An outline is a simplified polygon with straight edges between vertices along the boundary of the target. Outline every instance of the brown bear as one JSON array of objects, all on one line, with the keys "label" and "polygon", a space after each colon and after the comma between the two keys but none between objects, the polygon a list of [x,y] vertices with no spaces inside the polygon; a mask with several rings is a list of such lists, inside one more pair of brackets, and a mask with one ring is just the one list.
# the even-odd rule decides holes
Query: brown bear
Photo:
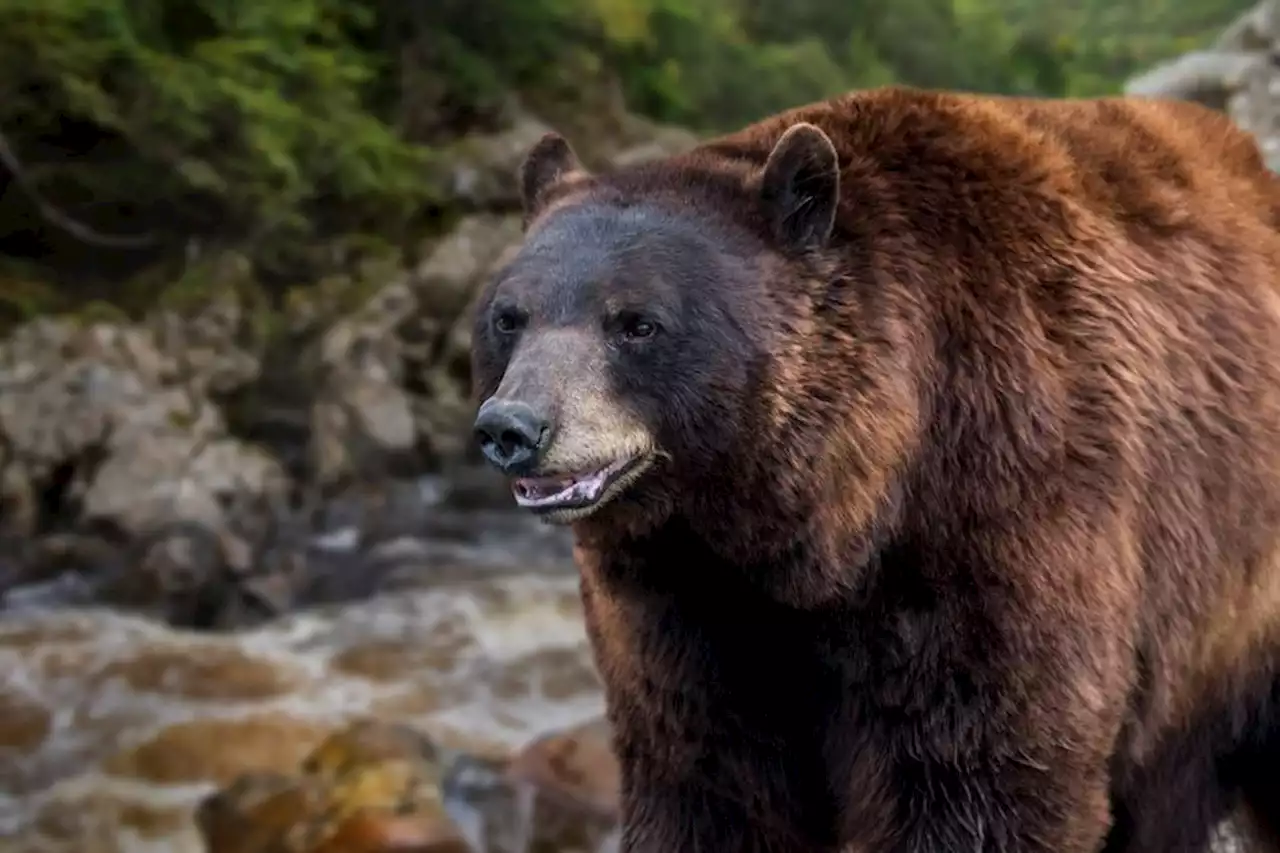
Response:
[{"label": "brown bear", "polygon": [[1127,99],[1033,100],[893,88],[860,92],[792,110],[660,161],[593,174],[554,133],[533,147],[519,174],[527,218],[523,247],[479,296],[472,355],[481,451],[510,478],[517,504],[573,531],[589,634],[604,683],[622,777],[622,849],[628,853],[996,853],[1201,853],[1222,818],[1251,812],[1259,838],[1280,851],[1280,183],[1266,170],[1252,139],[1221,115],[1191,104]]}]

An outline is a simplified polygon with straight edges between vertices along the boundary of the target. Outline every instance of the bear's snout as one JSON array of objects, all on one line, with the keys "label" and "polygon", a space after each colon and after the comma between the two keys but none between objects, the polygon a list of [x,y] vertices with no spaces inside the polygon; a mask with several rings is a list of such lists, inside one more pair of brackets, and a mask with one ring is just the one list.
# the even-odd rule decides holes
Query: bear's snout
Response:
[{"label": "bear's snout", "polygon": [[518,475],[531,472],[536,467],[540,451],[550,430],[550,419],[524,401],[491,397],[480,406],[474,425],[474,432],[482,453],[489,463],[507,475]]}]

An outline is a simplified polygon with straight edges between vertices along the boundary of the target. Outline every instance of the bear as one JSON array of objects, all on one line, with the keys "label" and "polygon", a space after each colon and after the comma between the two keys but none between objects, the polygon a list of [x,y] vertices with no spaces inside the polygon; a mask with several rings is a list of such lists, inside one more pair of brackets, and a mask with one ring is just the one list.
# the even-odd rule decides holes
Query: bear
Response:
[{"label": "bear", "polygon": [[1280,183],[1265,167],[1254,139],[1220,113],[1189,103],[1127,97],[1044,99],[889,86],[797,107],[654,161],[596,170],[554,131],[531,146],[517,174],[525,225],[520,247],[477,293],[471,347],[476,442],[524,511],[571,530],[588,635],[602,681],[620,775],[621,850],[627,853],[824,853],[1201,853],[1225,819],[1240,820],[1266,849],[1280,850]]}]

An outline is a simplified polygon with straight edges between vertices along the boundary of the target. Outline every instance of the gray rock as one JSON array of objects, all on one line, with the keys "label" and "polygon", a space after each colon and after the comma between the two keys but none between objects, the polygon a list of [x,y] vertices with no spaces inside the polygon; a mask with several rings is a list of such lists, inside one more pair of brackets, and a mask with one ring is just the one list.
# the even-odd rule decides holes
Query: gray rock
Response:
[{"label": "gray rock", "polygon": [[1280,0],[1263,0],[1228,27],[1210,49],[1195,51],[1161,64],[1129,80],[1125,88],[1128,94],[1195,101],[1226,112],[1243,128],[1255,136],[1269,169],[1280,172],[1280,68],[1273,59],[1280,54]]},{"label": "gray rock", "polygon": [[320,386],[311,410],[310,461],[316,479],[327,484],[350,478],[382,478],[393,472],[400,476],[461,455],[465,450],[469,409],[464,365],[469,344],[470,306],[479,284],[501,264],[522,235],[519,217],[479,214],[463,219],[451,233],[431,244],[416,268],[379,288],[362,306],[330,324],[310,354]]},{"label": "gray rock", "polygon": [[520,204],[515,179],[516,171],[528,150],[551,128],[536,118],[524,114],[516,116],[508,128],[498,133],[467,138],[453,147],[442,159],[448,163],[447,187],[456,198],[471,209],[500,210],[516,210]]},{"label": "gray rock", "polygon": [[243,492],[257,494],[282,491],[287,483],[278,463],[266,454],[228,438],[200,438],[184,430],[155,430],[128,431],[110,445],[109,452],[84,491],[82,516],[85,521],[107,520],[132,533],[141,533],[163,524],[186,519],[216,530],[224,526],[224,507]]},{"label": "gray rock", "polygon": [[135,534],[181,518],[217,526],[222,516],[221,506],[237,491],[259,493],[283,487],[283,475],[273,460],[229,438],[223,418],[199,385],[184,384],[177,360],[159,346],[147,328],[99,323],[83,327],[71,320],[40,319],[22,327],[0,345],[0,438],[7,460],[0,485],[4,498],[18,507],[22,525],[31,533],[38,521],[34,507],[42,495],[76,517],[62,521],[103,521]]}]

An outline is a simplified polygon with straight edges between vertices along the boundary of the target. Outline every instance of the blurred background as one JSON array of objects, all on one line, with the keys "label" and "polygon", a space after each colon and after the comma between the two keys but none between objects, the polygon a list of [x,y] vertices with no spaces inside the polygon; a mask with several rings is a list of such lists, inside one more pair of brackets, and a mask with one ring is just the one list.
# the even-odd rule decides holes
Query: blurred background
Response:
[{"label": "blurred background", "polygon": [[1228,112],[1258,137],[1273,167],[1280,166],[1280,17],[1269,0],[689,0],[0,0],[0,851],[245,853],[609,851],[615,843],[617,780],[583,629],[566,533],[515,514],[503,485],[478,467],[468,439],[467,309],[475,289],[520,239],[514,172],[525,150],[549,127],[564,132],[596,169],[683,151],[699,138],[835,92],[890,83],[1055,96],[1137,92],[1198,100]]}]

